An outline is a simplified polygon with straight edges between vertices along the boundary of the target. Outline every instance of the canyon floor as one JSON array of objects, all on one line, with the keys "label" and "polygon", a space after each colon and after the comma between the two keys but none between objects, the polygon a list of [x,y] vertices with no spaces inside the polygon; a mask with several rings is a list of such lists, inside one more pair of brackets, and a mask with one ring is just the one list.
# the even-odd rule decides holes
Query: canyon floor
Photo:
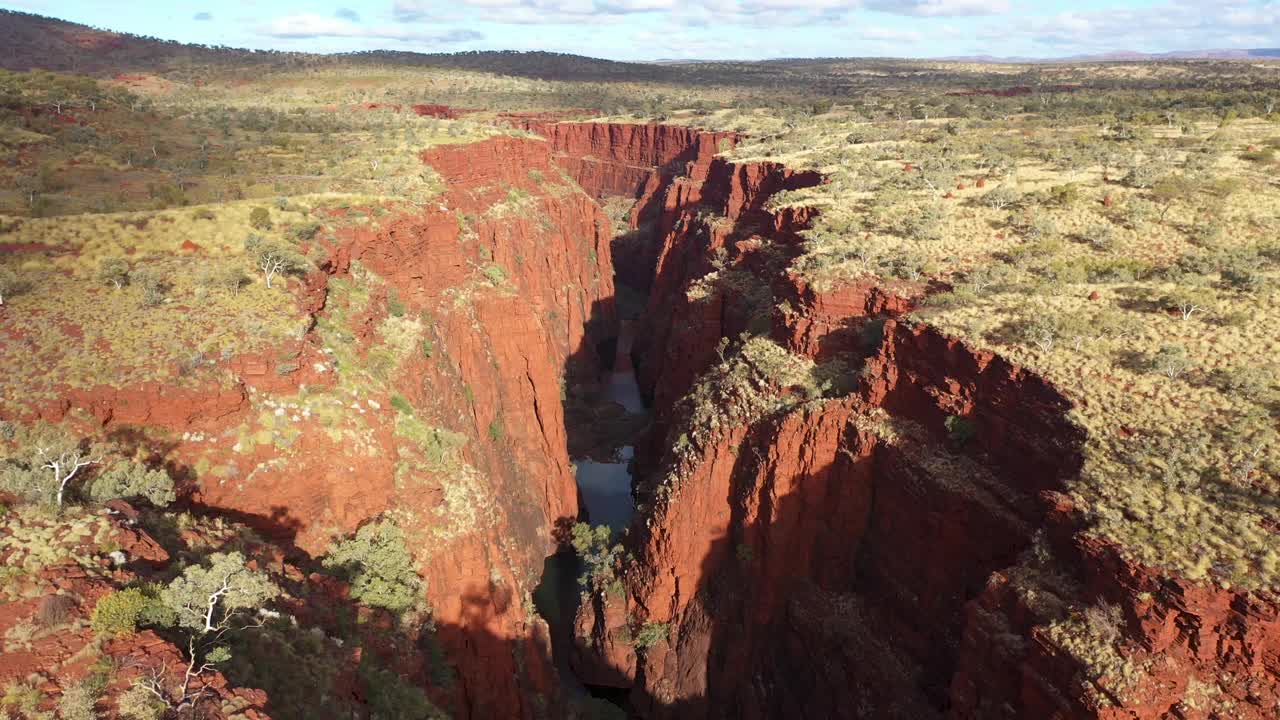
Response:
[{"label": "canyon floor", "polygon": [[5,11],[0,26],[15,48],[0,64],[0,277],[0,716],[12,718],[691,719],[1179,720],[1280,718],[1280,112],[1280,63],[1251,60],[1020,66],[868,60],[646,66],[531,53],[513,71],[511,54],[323,56],[176,45]]}]

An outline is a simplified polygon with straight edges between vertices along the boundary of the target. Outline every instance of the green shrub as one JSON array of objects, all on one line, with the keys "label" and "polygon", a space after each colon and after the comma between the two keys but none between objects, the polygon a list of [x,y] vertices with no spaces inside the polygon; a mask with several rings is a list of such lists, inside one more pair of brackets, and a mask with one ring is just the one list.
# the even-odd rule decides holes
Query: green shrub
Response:
[{"label": "green shrub", "polygon": [[637,630],[633,635],[633,643],[634,647],[642,649],[650,647],[659,642],[667,639],[669,632],[669,623],[646,623]]},{"label": "green shrub", "polygon": [[420,603],[422,596],[422,584],[414,566],[413,557],[406,547],[402,531],[389,520],[366,525],[358,530],[355,536],[338,542],[323,560],[324,567],[331,569],[350,583],[352,596],[365,605],[384,608],[397,613],[407,611]]},{"label": "green shrub", "polygon": [[1265,147],[1260,149],[1246,151],[1241,154],[1241,158],[1247,161],[1259,164],[1270,164],[1276,161],[1277,154],[1275,149],[1270,147]]},{"label": "green shrub", "polygon": [[290,227],[288,231],[288,237],[296,242],[304,242],[313,239],[322,226],[316,222],[307,222]]},{"label": "green shrub", "polygon": [[421,689],[407,682],[396,673],[376,666],[366,660],[359,665],[359,676],[365,687],[369,716],[370,720],[447,720],[447,716],[433,705]]},{"label": "green shrub", "polygon": [[944,227],[948,214],[945,206],[940,203],[924,203],[908,209],[900,224],[900,230],[904,236],[910,239],[924,241],[933,241],[940,240],[943,236]]},{"label": "green shrub", "polygon": [[255,229],[262,230],[266,230],[271,228],[272,224],[269,211],[265,208],[261,207],[256,207],[251,210],[249,217],[249,225]]},{"label": "green shrub", "polygon": [[129,282],[129,266],[125,258],[115,257],[102,259],[99,268],[98,279],[105,284],[109,284],[119,289]]},{"label": "green shrub", "polygon": [[390,403],[393,408],[399,412],[410,416],[414,415],[414,409],[410,403],[403,397],[399,395],[392,395],[390,399]]},{"label": "green shrub", "polygon": [[1185,347],[1174,345],[1165,345],[1147,358],[1147,369],[1152,372],[1157,372],[1171,379],[1175,379],[1187,371],[1192,366]]},{"label": "green shrub", "polygon": [[155,600],[140,588],[127,588],[104,596],[97,602],[91,618],[91,626],[97,635],[107,637],[128,634],[136,631],[140,621]]},{"label": "green shrub", "polygon": [[951,441],[959,445],[965,445],[976,436],[976,427],[972,421],[967,417],[955,415],[949,415],[944,422],[944,426]]},{"label": "green shrub", "polygon": [[388,290],[386,298],[388,312],[391,317],[404,317],[406,309],[400,300],[397,292],[393,288]]},{"label": "green shrub", "polygon": [[1099,222],[1089,226],[1083,231],[1081,235],[1089,244],[1093,248],[1097,250],[1104,251],[1112,249],[1114,245],[1114,230],[1112,225],[1107,222]]},{"label": "green shrub", "polygon": [[133,272],[131,280],[142,288],[142,303],[148,307],[157,307],[165,302],[165,293],[168,288],[169,284],[164,276],[156,270],[151,268],[143,268]]}]

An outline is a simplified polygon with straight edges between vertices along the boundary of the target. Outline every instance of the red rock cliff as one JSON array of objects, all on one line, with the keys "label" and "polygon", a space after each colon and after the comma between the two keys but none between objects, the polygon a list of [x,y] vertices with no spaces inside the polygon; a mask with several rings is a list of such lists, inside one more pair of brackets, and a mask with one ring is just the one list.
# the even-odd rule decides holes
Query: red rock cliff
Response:
[{"label": "red rock cliff", "polygon": [[[596,682],[631,689],[632,706],[642,718],[844,718],[1118,718],[1209,717],[1209,704],[1191,697],[1211,676],[1239,717],[1258,717],[1273,704],[1277,677],[1277,604],[1255,596],[1205,589],[1120,562],[1114,550],[1090,541],[1060,491],[1079,468],[1083,434],[1065,418],[1070,404],[1040,377],[987,352],[976,351],[927,327],[896,322],[924,288],[868,284],[819,293],[788,270],[807,212],[768,213],[763,206],[772,192],[819,183],[820,177],[766,164],[735,166],[696,150],[679,175],[658,181],[629,172],[677,154],[650,130],[561,124],[537,128],[552,140],[556,160],[593,194],[637,196],[644,200],[655,253],[649,305],[635,351],[642,385],[654,400],[655,427],[641,454],[641,509],[627,542],[636,560],[627,566],[626,597],[596,597],[581,610],[578,666]],[[691,452],[671,453],[682,418],[677,402],[717,358],[717,343],[762,322],[785,348],[820,361],[839,359],[864,370],[855,392],[841,398],[809,402],[749,425],[727,427]],[[1019,574],[1050,544],[1062,571],[1074,578],[1061,604],[1083,608],[1102,597],[1125,608],[1122,652],[1148,667],[1165,662],[1134,693],[1099,704],[1096,692],[1082,690],[1082,666],[1053,642],[1046,627],[1057,619],[1029,609],[1007,578]],[[965,418],[972,438],[958,441],[943,425],[950,416]],[[655,630],[644,648],[628,641],[641,624]],[[621,152],[608,144],[623,138],[646,146]],[[749,273],[754,283],[733,282],[733,273]],[[659,487],[655,476],[678,481]]]}]

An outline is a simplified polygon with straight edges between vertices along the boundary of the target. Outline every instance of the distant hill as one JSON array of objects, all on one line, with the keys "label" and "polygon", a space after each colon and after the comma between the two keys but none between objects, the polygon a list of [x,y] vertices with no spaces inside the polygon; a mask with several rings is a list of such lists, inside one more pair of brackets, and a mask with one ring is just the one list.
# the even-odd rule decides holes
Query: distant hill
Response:
[{"label": "distant hill", "polygon": [[[164,39],[103,30],[58,19],[9,10],[0,10],[0,68],[12,70],[46,69],[94,75],[137,72],[167,75],[176,79],[194,80],[220,66],[238,70],[250,67],[281,69],[322,66],[333,63],[363,63],[458,69],[548,80],[591,82],[665,82],[696,85],[730,83],[771,88],[805,85],[811,90],[830,95],[856,89],[850,70],[872,66],[885,73],[918,73],[918,61],[888,58],[776,58],[751,61],[677,60],[666,59],[649,62],[624,62],[546,51],[472,51],[452,53],[423,53],[381,50],[352,53],[326,54],[252,50],[210,45],[186,44]],[[1229,60],[1280,59],[1280,49],[1201,50],[1151,54],[1124,51],[1050,59],[993,56],[985,55],[934,59],[981,63],[1065,63],[1213,59]]]},{"label": "distant hill", "polygon": [[1087,62],[1110,62],[1213,59],[1220,60],[1280,59],[1280,48],[1257,48],[1255,49],[1212,49],[1175,51],[1160,53],[1145,53],[1133,51],[1118,50],[1105,53],[1077,55],[1052,58],[1035,58],[1019,56],[1000,57],[988,55],[964,56],[948,56],[933,59],[944,61],[983,63],[1064,63]]},{"label": "distant hill", "polygon": [[0,68],[15,70],[39,69],[88,73],[144,71],[159,73],[178,72],[196,65],[243,64],[267,64],[279,66],[318,65],[328,62],[361,62],[473,70],[514,76],[574,81],[677,80],[681,71],[655,64],[621,62],[553,52],[483,51],[432,54],[383,50],[354,53],[322,54],[248,50],[221,46],[192,45],[150,37],[108,31],[53,18],[0,9],[0,34],[5,40],[0,51]]}]

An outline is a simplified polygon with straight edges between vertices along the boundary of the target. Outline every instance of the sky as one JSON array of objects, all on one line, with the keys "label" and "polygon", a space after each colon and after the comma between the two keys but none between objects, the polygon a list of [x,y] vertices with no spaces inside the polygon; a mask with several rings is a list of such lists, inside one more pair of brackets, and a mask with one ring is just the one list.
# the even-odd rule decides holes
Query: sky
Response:
[{"label": "sky", "polygon": [[1198,49],[1280,47],[1280,0],[336,0],[80,0],[0,0],[0,7],[47,15],[101,28],[180,41],[264,49],[322,52],[386,49],[434,52],[504,49],[566,52],[620,60],[691,59],[759,59],[783,57],[850,56],[934,57],[975,55],[1055,57],[1123,50],[1150,52]]}]

